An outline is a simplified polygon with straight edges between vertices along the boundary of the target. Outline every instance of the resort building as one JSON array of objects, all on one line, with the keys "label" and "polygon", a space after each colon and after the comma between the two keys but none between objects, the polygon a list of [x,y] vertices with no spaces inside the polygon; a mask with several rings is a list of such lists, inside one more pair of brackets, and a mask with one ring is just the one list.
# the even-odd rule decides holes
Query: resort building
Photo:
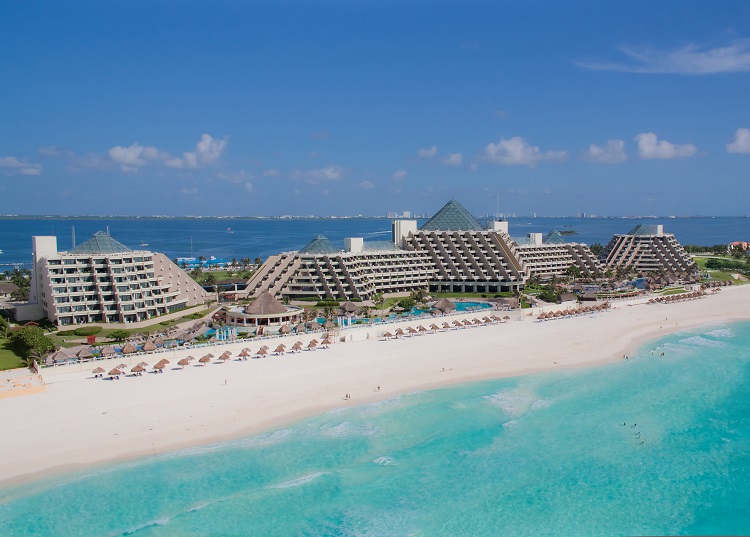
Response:
[{"label": "resort building", "polygon": [[46,318],[60,326],[90,323],[127,323],[143,321],[184,308],[200,304],[211,298],[200,286],[163,254],[142,250],[134,250],[113,239],[108,233],[100,231],[93,235],[90,239],[67,252],[57,252],[57,238],[53,236],[32,236],[33,264],[28,303],[16,305],[15,316],[18,321]]},{"label": "resort building", "polygon": [[619,267],[632,268],[640,272],[651,273],[667,272],[675,274],[690,273],[698,270],[696,263],[675,238],[673,234],[665,233],[662,225],[637,225],[628,234],[616,234],[603,249],[600,258],[607,268],[613,270]]},{"label": "resort building", "polygon": [[416,220],[395,221],[393,225],[393,241],[414,254],[426,254],[431,262],[433,273],[428,283],[429,290],[436,292],[474,292],[497,293],[521,288],[527,276],[526,269],[518,258],[515,245],[508,234],[507,222],[489,222],[489,229],[484,229],[468,211],[455,200],[451,200],[418,229]]},{"label": "resort building", "polygon": [[583,275],[589,274],[594,275],[603,273],[603,267],[597,258],[585,244],[567,242],[562,234],[558,231],[552,231],[543,237],[541,233],[531,233],[522,239],[513,238],[517,245],[516,253],[528,271],[529,275],[538,275],[541,280],[547,280],[555,276],[559,277],[565,275],[571,266],[576,266]]},{"label": "resort building", "polygon": [[361,238],[346,238],[344,248],[336,248],[325,236],[318,236],[301,250],[271,256],[251,278],[246,289],[247,297],[258,297],[266,289],[273,295],[295,299],[312,297],[345,300],[369,300],[377,293],[392,294],[409,292],[415,289],[425,288],[433,272],[428,256],[405,251],[388,241],[365,241]]},{"label": "resort building", "polygon": [[632,266],[641,271],[682,273],[695,271],[695,264],[671,234],[664,234],[661,226],[638,226],[630,234],[614,236],[599,260],[584,243],[567,242],[563,233],[553,231],[544,236],[540,233],[531,233],[522,238],[512,238],[508,232],[508,222],[489,220],[484,227],[457,201],[451,200],[419,228],[416,220],[393,220],[391,241],[365,241],[361,238],[345,238],[343,247],[335,247],[325,236],[318,236],[300,250],[271,256],[248,282],[244,295],[253,298],[268,290],[272,296],[292,299],[311,298],[346,300],[369,300],[377,293],[393,295],[426,288],[432,292],[469,292],[493,294],[521,289],[530,277],[537,276],[543,280],[566,275],[572,265],[583,275],[601,275],[607,267]]}]

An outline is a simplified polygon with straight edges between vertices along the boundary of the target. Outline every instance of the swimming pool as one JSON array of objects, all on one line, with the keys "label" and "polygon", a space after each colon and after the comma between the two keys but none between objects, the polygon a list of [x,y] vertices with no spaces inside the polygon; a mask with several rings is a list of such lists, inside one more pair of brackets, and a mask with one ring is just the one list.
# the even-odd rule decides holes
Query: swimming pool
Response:
[{"label": "swimming pool", "polygon": [[482,309],[488,309],[492,307],[490,303],[484,302],[456,302],[456,311],[468,311]]}]

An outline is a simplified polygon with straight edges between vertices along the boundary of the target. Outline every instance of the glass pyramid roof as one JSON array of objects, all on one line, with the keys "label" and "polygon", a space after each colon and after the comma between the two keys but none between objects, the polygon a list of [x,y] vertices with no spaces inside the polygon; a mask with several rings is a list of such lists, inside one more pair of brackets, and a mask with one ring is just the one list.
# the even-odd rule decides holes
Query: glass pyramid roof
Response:
[{"label": "glass pyramid roof", "polygon": [[567,242],[562,234],[557,230],[553,230],[546,235],[543,239],[543,244],[564,244]]},{"label": "glass pyramid roof", "polygon": [[639,224],[632,229],[627,235],[640,236],[645,236],[658,235],[658,225],[647,225]]},{"label": "glass pyramid roof", "polygon": [[97,231],[91,238],[77,246],[68,252],[70,254],[99,254],[122,253],[132,252],[133,250],[118,241],[114,240],[109,234],[103,231]]},{"label": "glass pyramid roof", "polygon": [[456,200],[451,200],[426,222],[421,226],[420,230],[431,231],[441,230],[442,231],[482,230],[482,228],[475,218]]},{"label": "glass pyramid roof", "polygon": [[309,243],[298,252],[301,254],[327,254],[340,252],[340,248],[335,248],[326,236],[318,235]]}]

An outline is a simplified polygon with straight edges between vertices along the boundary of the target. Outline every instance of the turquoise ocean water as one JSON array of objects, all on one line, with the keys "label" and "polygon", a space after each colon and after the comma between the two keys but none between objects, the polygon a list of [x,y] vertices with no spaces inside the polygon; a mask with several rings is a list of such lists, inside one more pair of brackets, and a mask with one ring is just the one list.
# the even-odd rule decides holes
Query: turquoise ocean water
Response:
[{"label": "turquoise ocean water", "polygon": [[97,469],[0,491],[0,535],[7,537],[24,535],[173,537],[202,535],[313,536],[443,536],[518,535],[749,534],[750,526],[750,323],[739,323],[674,335],[647,345],[632,359],[605,366],[546,373],[407,394],[378,403],[333,412],[272,432],[223,444],[197,448]]}]

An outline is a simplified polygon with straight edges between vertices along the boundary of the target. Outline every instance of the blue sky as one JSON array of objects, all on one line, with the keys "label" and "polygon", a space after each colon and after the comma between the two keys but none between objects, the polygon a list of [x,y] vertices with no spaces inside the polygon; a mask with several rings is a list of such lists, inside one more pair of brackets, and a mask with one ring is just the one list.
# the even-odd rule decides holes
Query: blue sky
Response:
[{"label": "blue sky", "polygon": [[745,215],[750,187],[750,2],[455,1],[367,2],[114,1],[2,2],[0,13],[0,214],[264,215],[301,214],[384,215],[386,211],[433,212],[454,197],[476,214],[503,213],[565,215],[583,212],[604,215]]}]

